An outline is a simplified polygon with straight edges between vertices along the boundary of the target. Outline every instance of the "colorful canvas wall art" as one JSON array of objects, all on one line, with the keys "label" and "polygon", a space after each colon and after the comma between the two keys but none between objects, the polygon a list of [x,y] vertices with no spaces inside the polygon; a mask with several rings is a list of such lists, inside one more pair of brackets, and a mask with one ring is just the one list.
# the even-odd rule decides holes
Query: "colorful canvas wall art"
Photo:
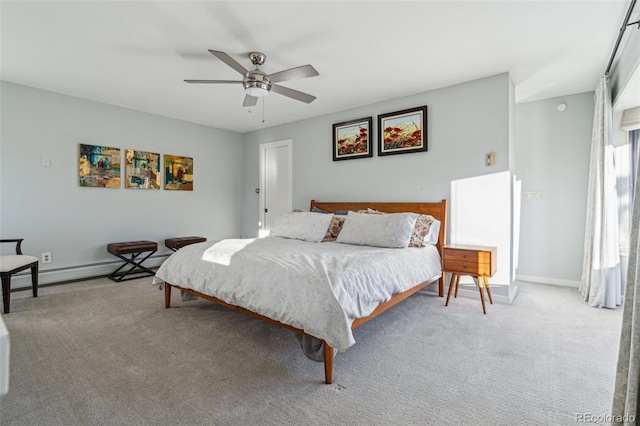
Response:
[{"label": "colorful canvas wall art", "polygon": [[164,155],[165,179],[165,190],[184,190],[189,191],[193,190],[193,158],[170,155]]},{"label": "colorful canvas wall art", "polygon": [[161,182],[160,165],[160,154],[127,149],[125,152],[125,188],[148,189],[160,189]]},{"label": "colorful canvas wall art", "polygon": [[91,187],[120,188],[120,179],[121,157],[119,148],[80,144],[79,161],[79,180],[80,186]]}]

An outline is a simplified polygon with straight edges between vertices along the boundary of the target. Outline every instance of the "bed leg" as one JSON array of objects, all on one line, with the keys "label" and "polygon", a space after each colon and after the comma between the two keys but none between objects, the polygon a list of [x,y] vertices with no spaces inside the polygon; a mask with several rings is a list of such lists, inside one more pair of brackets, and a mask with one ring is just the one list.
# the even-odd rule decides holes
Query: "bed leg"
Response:
[{"label": "bed leg", "polygon": [[165,282],[164,285],[165,304],[165,308],[170,308],[171,298],[171,285]]},{"label": "bed leg", "polygon": [[325,342],[323,344],[324,352],[324,356],[325,378],[325,383],[328,384],[332,384],[332,383],[334,352],[333,348]]}]

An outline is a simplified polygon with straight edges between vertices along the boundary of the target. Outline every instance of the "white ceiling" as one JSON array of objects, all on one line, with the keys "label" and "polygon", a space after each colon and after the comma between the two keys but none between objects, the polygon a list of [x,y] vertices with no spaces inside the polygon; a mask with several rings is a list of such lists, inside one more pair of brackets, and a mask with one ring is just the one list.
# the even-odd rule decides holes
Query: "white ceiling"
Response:
[{"label": "white ceiling", "polygon": [[[524,102],[594,90],[599,77],[603,75],[630,1],[626,0],[588,1],[361,1],[339,2],[285,1],[194,1],[33,2],[1,1],[1,53],[0,72],[1,80],[239,132],[245,132],[357,107],[506,72],[510,73],[516,88],[516,102]],[[247,54],[258,50],[268,55],[263,70],[270,73],[310,63],[321,73],[318,77],[287,82],[280,84],[318,97],[309,105],[272,93],[266,99],[264,124],[261,103],[250,113],[241,105],[244,97],[242,85],[189,85],[183,79],[241,79],[240,75],[206,50],[224,50],[247,68],[252,68]]]}]

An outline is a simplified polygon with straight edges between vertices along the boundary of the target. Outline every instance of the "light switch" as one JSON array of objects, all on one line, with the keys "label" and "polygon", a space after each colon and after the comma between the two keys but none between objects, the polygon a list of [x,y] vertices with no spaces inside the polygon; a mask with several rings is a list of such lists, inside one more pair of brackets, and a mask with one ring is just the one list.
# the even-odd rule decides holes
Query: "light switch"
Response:
[{"label": "light switch", "polygon": [[492,153],[488,153],[486,157],[486,166],[495,166],[496,162],[496,156],[495,152],[490,152]]}]

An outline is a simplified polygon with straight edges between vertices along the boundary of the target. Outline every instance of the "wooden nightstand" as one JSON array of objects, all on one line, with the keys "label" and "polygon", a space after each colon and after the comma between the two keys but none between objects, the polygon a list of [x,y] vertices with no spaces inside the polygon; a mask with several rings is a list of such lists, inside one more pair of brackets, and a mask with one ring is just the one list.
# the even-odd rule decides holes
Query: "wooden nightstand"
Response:
[{"label": "wooden nightstand", "polygon": [[449,272],[452,274],[445,306],[448,306],[449,301],[455,281],[455,291],[454,298],[456,298],[458,293],[459,283],[461,274],[476,277],[484,314],[486,314],[486,307],[482,287],[486,288],[489,300],[491,304],[493,303],[489,284],[488,277],[492,277],[496,272],[497,252],[497,248],[471,245],[451,244],[443,247],[443,272]]}]

